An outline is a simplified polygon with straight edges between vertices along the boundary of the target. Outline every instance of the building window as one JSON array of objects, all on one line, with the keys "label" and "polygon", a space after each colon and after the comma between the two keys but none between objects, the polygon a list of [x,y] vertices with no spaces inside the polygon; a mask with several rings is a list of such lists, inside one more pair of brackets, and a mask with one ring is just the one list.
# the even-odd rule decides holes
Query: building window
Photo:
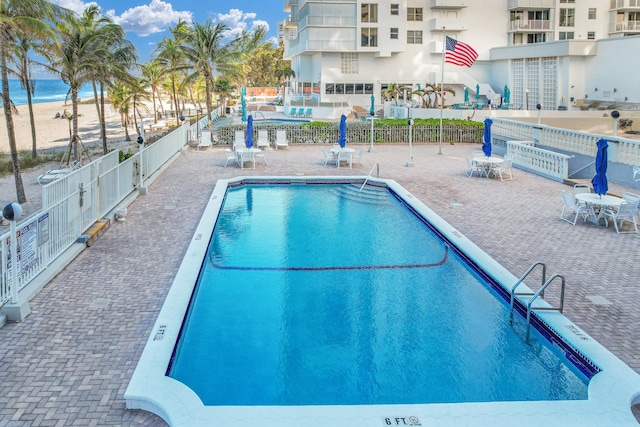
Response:
[{"label": "building window", "polygon": [[326,83],[325,88],[325,94],[334,94],[335,92],[335,85],[332,83]]},{"label": "building window", "polygon": [[559,32],[559,40],[569,40],[574,39],[574,32]]},{"label": "building window", "polygon": [[399,15],[399,4],[391,4],[390,7],[390,14],[393,15]]},{"label": "building window", "polygon": [[595,32],[588,32],[587,35],[587,39],[591,40],[595,40],[596,36]]},{"label": "building window", "polygon": [[529,44],[546,42],[546,34],[542,34],[538,33],[539,34],[528,34],[527,37],[527,43]]},{"label": "building window", "polygon": [[373,90],[374,86],[373,83],[365,83],[364,86],[364,94],[373,94]]},{"label": "building window", "polygon": [[596,8],[589,8],[588,11],[588,19],[591,20],[595,20],[596,18]]},{"label": "building window", "polygon": [[630,21],[631,21],[635,22],[640,21],[640,12],[629,12],[628,19]]},{"label": "building window", "polygon": [[407,31],[407,44],[422,44],[422,31],[414,31],[411,30]]},{"label": "building window", "polygon": [[575,9],[565,9],[561,8],[560,11],[560,17],[559,26],[564,27],[572,27],[574,26],[575,16]]},{"label": "building window", "polygon": [[358,53],[352,52],[346,53],[341,53],[341,74],[358,74],[359,70]]},{"label": "building window", "polygon": [[560,0],[560,3],[575,3],[575,0]]},{"label": "building window", "polygon": [[390,31],[390,39],[398,39],[399,37],[399,35],[398,28],[391,28]]},{"label": "building window", "polygon": [[407,11],[407,20],[410,21],[422,21],[423,19],[423,9],[421,8],[408,8]]},{"label": "building window", "polygon": [[361,47],[377,47],[377,28],[361,28]]},{"label": "building window", "polygon": [[377,22],[377,10],[378,4],[361,4],[361,22],[366,22],[373,23]]}]

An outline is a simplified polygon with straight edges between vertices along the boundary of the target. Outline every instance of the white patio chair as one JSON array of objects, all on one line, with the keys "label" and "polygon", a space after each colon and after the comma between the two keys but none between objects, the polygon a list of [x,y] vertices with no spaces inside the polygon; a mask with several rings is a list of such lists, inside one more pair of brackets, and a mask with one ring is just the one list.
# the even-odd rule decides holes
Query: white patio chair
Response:
[{"label": "white patio chair", "polygon": [[202,131],[197,147],[196,148],[198,152],[201,147],[208,147],[212,146],[212,141],[211,132],[209,131]]},{"label": "white patio chair", "polygon": [[254,153],[254,157],[256,164],[259,160],[260,161],[264,162],[265,165],[268,165],[267,159],[267,155],[266,151],[262,151]]},{"label": "white patio chair", "polygon": [[353,153],[350,151],[342,150],[338,152],[337,163],[337,167],[339,168],[341,163],[344,162],[348,164],[350,169],[352,168],[352,159]]},{"label": "white patio chair", "polygon": [[336,164],[337,160],[337,158],[336,153],[332,152],[327,153],[327,152],[324,147],[321,147],[323,152],[323,166],[325,166],[329,163],[334,164]]},{"label": "white patio chair", "polygon": [[256,161],[255,158],[255,153],[248,150],[241,150],[238,155],[238,159],[240,167],[244,170],[244,164],[247,162],[251,162],[254,170]]},{"label": "white patio chair", "polygon": [[[562,196],[564,205],[560,217],[560,219],[570,223],[575,226],[578,218],[582,213],[584,223],[591,216],[595,217],[595,213],[590,205],[584,204],[579,203],[572,194],[562,191]],[[569,219],[564,216],[567,209],[571,211],[575,214],[573,221]]]},{"label": "white patio chair", "polygon": [[640,195],[639,195],[635,193],[628,192],[624,192],[622,195],[623,200],[624,200],[630,203],[638,203],[638,208],[636,211],[636,215],[639,221],[640,221]]},{"label": "white patio chair", "polygon": [[276,150],[280,148],[285,147],[288,149],[289,145],[287,138],[286,131],[287,130],[277,130],[276,133],[276,139],[274,142],[274,147]]},{"label": "white patio chair", "polygon": [[502,163],[492,163],[490,168],[489,173],[500,177],[501,181],[504,181],[505,179],[502,174],[508,174],[509,176],[508,180],[512,180],[513,176],[512,175],[512,163],[513,159],[509,156],[505,156]]},{"label": "white patio chair", "polygon": [[365,152],[365,147],[361,147],[361,148],[357,154],[352,156],[352,160],[357,160],[360,165],[363,166],[362,159]]},{"label": "white patio chair", "polygon": [[633,181],[635,182],[640,181],[640,166],[634,166],[633,169]]},{"label": "white patio chair", "polygon": [[[632,202],[623,201],[616,211],[610,208],[606,208],[601,212],[606,221],[609,217],[613,221],[616,233],[621,234],[620,230],[624,221],[629,221],[633,223],[635,233],[638,234],[638,228],[636,218],[636,212],[638,208],[638,201]],[[627,231],[622,233],[628,233]]]},{"label": "white patio chair", "polygon": [[229,161],[238,162],[238,160],[237,156],[235,152],[229,149],[224,149],[223,152],[225,156],[225,162],[224,167],[226,168],[229,162]]},{"label": "white patio chair", "polygon": [[468,177],[472,177],[473,176],[473,172],[476,171],[480,177],[484,172],[484,166],[480,164],[477,163],[473,160],[467,156],[465,157],[467,164],[467,172],[464,174]]},{"label": "white patio chair", "polygon": [[44,185],[50,183],[59,179],[80,168],[82,165],[81,163],[83,159],[81,159],[72,161],[68,166],[58,169],[49,170],[43,174],[38,176],[37,180],[40,185]]},{"label": "white patio chair", "polygon": [[258,133],[257,148],[263,149],[264,147],[265,151],[269,147],[270,143],[268,136],[268,130],[258,130]]}]

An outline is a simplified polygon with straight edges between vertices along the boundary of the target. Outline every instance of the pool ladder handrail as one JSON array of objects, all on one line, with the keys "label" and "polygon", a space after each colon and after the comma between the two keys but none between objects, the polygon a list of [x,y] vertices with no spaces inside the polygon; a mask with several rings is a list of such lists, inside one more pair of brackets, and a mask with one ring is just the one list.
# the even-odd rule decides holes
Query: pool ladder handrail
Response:
[{"label": "pool ladder handrail", "polygon": [[[562,275],[556,274],[546,280],[546,265],[541,262],[536,262],[527,270],[511,289],[510,296],[510,324],[513,324],[513,314],[515,303],[515,299],[516,295],[521,296],[528,296],[532,297],[526,302],[527,313],[526,318],[527,327],[526,338],[526,342],[529,343],[531,320],[531,314],[533,310],[550,311],[558,311],[562,314],[564,303],[565,284],[565,279]],[[557,278],[561,278],[560,307],[555,307],[551,306],[547,307],[532,307],[534,301],[539,297],[544,298],[544,290]],[[516,292],[516,289],[524,280],[537,266],[542,266],[542,286],[535,292]]]},{"label": "pool ladder handrail", "polygon": [[372,174],[374,169],[377,168],[376,177],[378,177],[379,179],[380,173],[379,163],[375,163],[374,165],[365,179],[363,183],[358,192],[361,192]]}]

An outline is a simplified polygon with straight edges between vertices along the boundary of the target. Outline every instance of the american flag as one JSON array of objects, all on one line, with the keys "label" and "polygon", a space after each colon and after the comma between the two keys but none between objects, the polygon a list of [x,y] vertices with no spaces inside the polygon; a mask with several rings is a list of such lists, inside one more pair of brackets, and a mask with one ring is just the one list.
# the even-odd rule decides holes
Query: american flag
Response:
[{"label": "american flag", "polygon": [[477,52],[469,45],[446,36],[445,62],[457,65],[470,67],[474,63],[478,56]]}]

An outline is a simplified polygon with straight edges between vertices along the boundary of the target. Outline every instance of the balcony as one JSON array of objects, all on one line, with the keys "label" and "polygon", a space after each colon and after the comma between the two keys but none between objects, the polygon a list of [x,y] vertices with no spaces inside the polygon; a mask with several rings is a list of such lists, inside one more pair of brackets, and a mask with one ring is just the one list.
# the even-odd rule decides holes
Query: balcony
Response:
[{"label": "balcony", "polygon": [[460,9],[468,7],[468,3],[472,0],[430,0],[430,9]]},{"label": "balcony", "polygon": [[285,0],[284,7],[284,12],[290,13],[292,8],[293,7],[298,5],[298,0]]},{"label": "balcony", "polygon": [[284,24],[284,28],[297,28],[298,26],[298,22],[292,21],[291,16],[289,16],[285,19]]},{"label": "balcony", "polygon": [[610,5],[610,9],[613,11],[636,11],[640,10],[640,0],[611,0]]},{"label": "balcony", "polygon": [[459,19],[445,18],[433,18],[429,20],[429,30],[433,32],[451,31],[454,32],[464,31],[468,29],[467,25]]},{"label": "balcony", "polygon": [[635,34],[640,33],[640,21],[623,21],[617,23],[610,25],[609,33],[630,33]]},{"label": "balcony", "polygon": [[511,32],[516,32],[521,31],[525,32],[548,31],[551,27],[551,20],[524,20],[519,20],[509,21],[507,30]]},{"label": "balcony", "polygon": [[540,8],[548,9],[555,8],[555,0],[508,0],[508,10],[521,9],[542,9]]}]

